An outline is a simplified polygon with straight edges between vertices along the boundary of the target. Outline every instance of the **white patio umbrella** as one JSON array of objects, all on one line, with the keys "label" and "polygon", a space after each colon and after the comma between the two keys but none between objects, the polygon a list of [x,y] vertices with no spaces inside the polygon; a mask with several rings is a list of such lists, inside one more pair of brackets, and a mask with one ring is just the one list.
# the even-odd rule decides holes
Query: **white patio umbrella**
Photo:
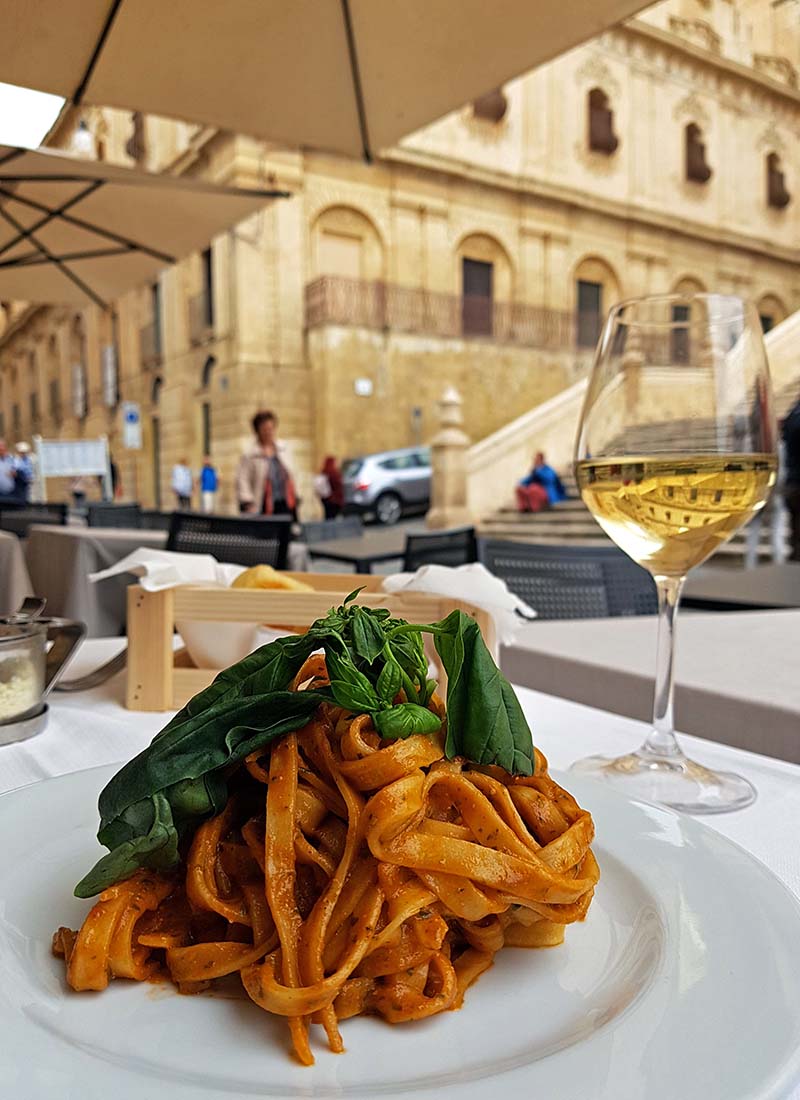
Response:
[{"label": "white patio umbrella", "polygon": [[292,145],[330,150],[367,158],[416,129],[598,33],[648,5],[639,0],[0,0],[0,77],[2,81],[55,93],[73,102],[117,107],[192,120]]},{"label": "white patio umbrella", "polygon": [[69,304],[81,307],[93,302],[103,307],[125,292],[154,279],[160,270],[186,255],[207,245],[211,238],[263,207],[270,198],[286,196],[286,192],[241,190],[140,172],[99,162],[75,159],[54,151],[0,146],[0,299]]}]

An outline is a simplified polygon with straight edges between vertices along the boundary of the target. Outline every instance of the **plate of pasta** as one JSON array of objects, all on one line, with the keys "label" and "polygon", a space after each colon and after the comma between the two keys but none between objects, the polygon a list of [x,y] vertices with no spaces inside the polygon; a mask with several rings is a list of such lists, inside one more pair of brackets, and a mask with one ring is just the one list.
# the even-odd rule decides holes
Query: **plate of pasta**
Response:
[{"label": "plate of pasta", "polygon": [[[779,1097],[798,1073],[797,1026],[800,992],[793,980],[800,909],[779,881],[741,849],[690,819],[628,800],[585,779],[553,777],[512,690],[496,667],[473,620],[459,611],[438,623],[417,627],[347,600],[302,636],[275,640],[224,673],[167,724],[145,751],[121,768],[91,769],[24,788],[0,799],[2,907],[0,911],[0,1076],[14,1100],[170,1097],[400,1097],[415,1093],[478,1100],[491,1082],[509,1098],[525,1096],[728,1100]],[[434,639],[447,690],[428,679],[425,632]]]}]

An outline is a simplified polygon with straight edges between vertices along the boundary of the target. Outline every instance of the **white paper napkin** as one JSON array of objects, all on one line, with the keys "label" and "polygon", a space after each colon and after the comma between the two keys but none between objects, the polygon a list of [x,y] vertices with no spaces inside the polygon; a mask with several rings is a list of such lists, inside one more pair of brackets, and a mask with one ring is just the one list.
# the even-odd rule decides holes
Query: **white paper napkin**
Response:
[{"label": "white paper napkin", "polygon": [[131,573],[139,577],[141,586],[148,591],[157,591],[183,584],[215,584],[229,587],[232,582],[246,568],[240,565],[220,563],[211,555],[172,552],[149,548],[141,548],[134,551],[107,569],[89,574],[89,580],[96,582],[123,573]]},{"label": "white paper napkin", "polygon": [[479,562],[456,567],[433,565],[424,565],[414,573],[401,573],[387,576],[383,582],[383,589],[388,592],[417,591],[468,601],[493,615],[499,642],[506,645],[513,642],[516,631],[523,622],[536,616],[536,612],[520,599],[511,593],[503,581],[492,574]]}]

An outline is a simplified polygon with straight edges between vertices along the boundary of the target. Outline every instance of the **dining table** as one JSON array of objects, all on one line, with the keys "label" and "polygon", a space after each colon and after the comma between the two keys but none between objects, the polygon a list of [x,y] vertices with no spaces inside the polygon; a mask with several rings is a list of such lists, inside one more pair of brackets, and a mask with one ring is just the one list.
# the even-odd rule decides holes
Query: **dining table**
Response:
[{"label": "dining table", "polygon": [[[144,748],[171,717],[173,712],[145,713],[124,709],[124,672],[91,691],[72,695],[51,695],[49,721],[43,732],[26,741],[0,747],[0,793],[83,769],[124,762]],[[689,754],[714,768],[734,770],[746,776],[759,792],[755,803],[742,810],[704,818],[704,823],[760,860],[800,899],[800,852],[794,840],[800,831],[800,766],[688,735],[682,739]],[[557,775],[577,759],[594,752],[621,753],[640,744],[645,726],[639,721],[528,688],[514,688],[539,748]],[[124,641],[117,638],[95,639],[87,640],[70,666],[70,676],[83,675],[118,652]],[[800,1100],[800,1084],[780,1094],[788,1100]],[[584,800],[591,809],[591,800],[584,794]]]},{"label": "dining table", "polygon": [[372,572],[375,565],[386,561],[401,560],[404,556],[407,530],[393,527],[372,529],[364,535],[317,542],[310,545],[309,549],[312,559],[324,559],[352,566],[357,574],[368,574]]},{"label": "dining table", "polygon": [[0,615],[9,615],[19,608],[24,598],[33,594],[33,588],[26,563],[21,541],[16,534],[0,530]]},{"label": "dining table", "polygon": [[[713,613],[683,611],[677,618],[675,661],[675,711],[677,725],[685,731],[715,741],[800,763],[800,611],[784,611]],[[657,625],[652,615],[597,619],[529,622],[518,627],[513,643],[501,648],[501,665],[506,675],[516,683],[644,722],[652,716]]]},{"label": "dining table", "polygon": [[[123,574],[95,582],[89,581],[89,574],[107,569],[138,548],[166,549],[168,532],[161,530],[130,528],[41,525],[33,525],[29,531],[25,553],[32,586],[36,594],[47,599],[47,614],[81,621],[86,624],[88,637],[113,636],[124,632],[126,620],[127,589],[132,580],[129,574]],[[308,549],[304,543],[292,542],[288,549],[288,569],[297,572],[307,571],[309,562]]]},{"label": "dining table", "polygon": [[734,611],[800,608],[800,562],[788,561],[781,563],[773,563],[746,570],[727,568],[701,568],[694,571],[688,577],[681,597],[682,607],[711,611]]}]

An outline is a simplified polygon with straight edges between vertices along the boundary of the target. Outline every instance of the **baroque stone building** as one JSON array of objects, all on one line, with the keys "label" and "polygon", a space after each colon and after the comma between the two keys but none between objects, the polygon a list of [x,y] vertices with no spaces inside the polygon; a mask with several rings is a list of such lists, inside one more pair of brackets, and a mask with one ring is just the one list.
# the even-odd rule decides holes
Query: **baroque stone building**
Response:
[{"label": "baroque stone building", "polygon": [[[8,438],[110,436],[127,496],[170,505],[169,470],[184,455],[196,468],[207,450],[221,470],[224,508],[234,508],[232,474],[256,407],[275,408],[307,501],[311,474],[325,454],[347,455],[422,442],[434,431],[434,403],[449,383],[463,393],[466,431],[476,441],[561,390],[586,372],[603,313],[620,297],[682,289],[713,289],[752,296],[768,328],[800,306],[800,13],[794,0],[665,0],[639,17],[467,106],[387,151],[371,166],[320,153],[292,151],[206,128],[108,110],[65,111],[49,137],[49,144],[73,149],[77,127],[89,128],[94,156],[118,163],[245,186],[279,186],[292,192],[163,274],[158,283],[127,295],[108,313],[6,303],[0,323],[0,434]],[[145,427],[142,452],[121,449],[120,399],[139,402]]]}]

